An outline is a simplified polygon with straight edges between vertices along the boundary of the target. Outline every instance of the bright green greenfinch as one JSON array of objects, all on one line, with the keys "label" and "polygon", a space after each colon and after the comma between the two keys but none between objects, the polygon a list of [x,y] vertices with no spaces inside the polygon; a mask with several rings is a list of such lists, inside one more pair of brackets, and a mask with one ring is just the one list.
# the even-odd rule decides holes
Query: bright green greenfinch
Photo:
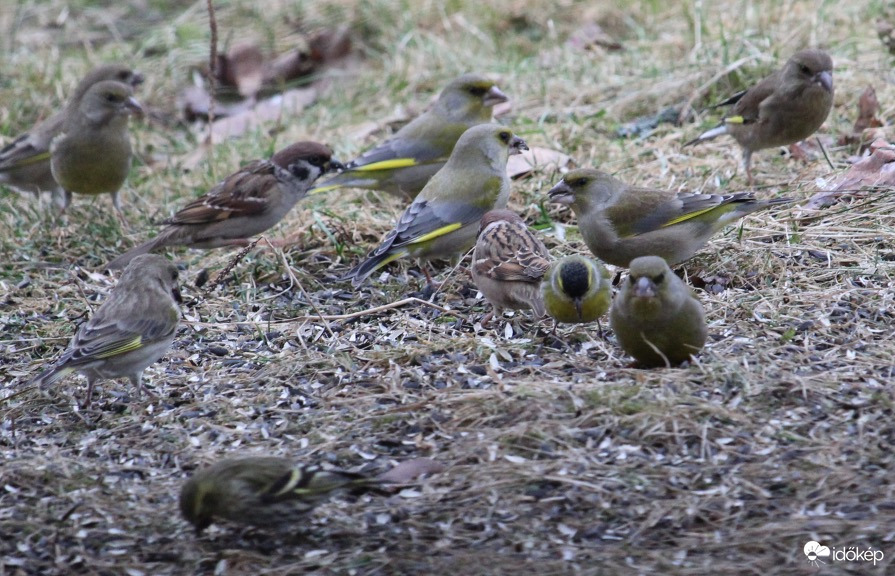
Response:
[{"label": "bright green greenfinch", "polygon": [[491,318],[505,309],[531,309],[538,318],[544,315],[545,311],[540,289],[540,282],[550,264],[548,251],[540,239],[531,232],[523,219],[513,211],[502,209],[488,211],[481,219],[479,234],[475,244],[471,274],[476,286],[493,306],[493,311],[482,320],[482,325],[486,326]]},{"label": "bright green greenfinch", "polygon": [[346,170],[315,187],[310,193],[320,193],[343,187],[379,190],[411,200],[420,192],[432,176],[445,164],[456,142],[467,129],[475,125],[492,122],[492,106],[508,100],[491,79],[475,74],[466,74],[452,81],[441,93],[433,108],[421,115],[399,130],[393,137],[347,164]]},{"label": "bright green greenfinch", "polygon": [[[65,110],[63,109],[14,139],[0,150],[0,182],[20,191],[38,194],[42,191],[51,191],[61,195],[62,192],[52,174],[50,162],[50,148],[52,140],[61,133],[65,122]],[[114,80],[136,87],[145,80],[143,76],[126,65],[111,64],[101,66],[88,73],[78,84],[69,100],[69,104],[79,102],[88,89],[99,81]]]},{"label": "bright green greenfinch", "polygon": [[135,113],[142,113],[142,108],[133,97],[133,91],[130,85],[115,81],[102,81],[91,86],[79,101],[70,103],[65,112],[66,116],[62,131],[51,143],[51,167],[54,178],[64,191],[63,211],[70,204],[72,193],[88,195],[110,194],[118,216],[122,217],[119,192],[130,170],[132,152],[128,129],[128,118]]},{"label": "bright green greenfinch", "polygon": [[643,367],[675,366],[687,360],[702,349],[707,337],[707,330],[702,306],[685,283],[674,273],[662,258],[655,256],[645,256],[634,259],[630,264],[629,274],[615,298],[610,311],[610,325],[622,348]]},{"label": "bright green greenfinch", "polygon": [[679,194],[673,191],[633,187],[603,172],[591,169],[570,170],[547,194],[553,203],[569,205],[577,216],[579,230],[590,251],[601,260],[612,265],[627,267],[630,261],[638,256],[657,255],[674,265],[688,260],[716,233],[725,226],[754,211],[785,203],[790,203],[791,199],[757,200],[751,193],[736,193],[727,195]]},{"label": "bright green greenfinch", "polygon": [[832,60],[826,52],[816,49],[807,49],[797,53],[788,60],[784,66],[762,80],[754,86],[727,99],[714,107],[733,105],[730,115],[724,117],[719,125],[689,142],[685,146],[709,140],[723,134],[730,134],[743,149],[743,162],[750,186],[753,181],[751,171],[751,156],[754,151],[772,147],[790,145],[809,137],[821,126],[828,116],[833,104]]},{"label": "bright green greenfinch", "polygon": [[325,145],[311,141],[300,141],[284,148],[267,160],[257,160],[248,164],[219,183],[209,192],[197,198],[164,222],[167,226],[154,238],[116,258],[106,266],[110,269],[121,268],[137,255],[155,250],[165,246],[185,246],[202,249],[210,249],[225,246],[247,246],[251,237],[264,232],[281,221],[320,175],[332,169],[339,169],[342,165],[332,158],[332,151]]},{"label": "bright green greenfinch", "polygon": [[43,386],[50,385],[74,372],[80,372],[88,378],[88,387],[84,406],[90,406],[94,385],[99,380],[127,376],[136,388],[139,396],[142,389],[142,372],[164,354],[173,342],[180,316],[178,305],[180,294],[177,282],[178,270],[172,263],[157,255],[143,255],[132,260],[108,298],[88,321],[81,325],[65,353],[47,370],[36,377],[31,383]]},{"label": "bright green greenfinch", "polygon": [[589,323],[597,320],[608,311],[611,298],[610,274],[603,264],[582,256],[572,255],[563,258],[552,263],[540,286],[547,313],[559,323]]},{"label": "bright green greenfinch", "polygon": [[401,216],[396,226],[367,258],[350,271],[344,279],[351,279],[356,287],[375,271],[400,258],[407,256],[424,260],[455,257],[464,254],[473,246],[482,216],[490,210],[506,207],[510,190],[510,182],[506,172],[508,156],[528,149],[526,143],[508,128],[494,124],[483,124],[469,129],[459,139],[445,166],[435,175]]},{"label": "bright green greenfinch", "polygon": [[297,466],[285,458],[271,457],[245,457],[224,460],[196,472],[182,487],[179,501],[181,513],[195,528],[197,536],[217,519],[229,520],[234,523],[281,530],[299,527],[304,520],[305,515],[321,502],[340,489],[361,490],[377,486],[380,482],[360,474],[336,470],[325,470],[315,466]]}]

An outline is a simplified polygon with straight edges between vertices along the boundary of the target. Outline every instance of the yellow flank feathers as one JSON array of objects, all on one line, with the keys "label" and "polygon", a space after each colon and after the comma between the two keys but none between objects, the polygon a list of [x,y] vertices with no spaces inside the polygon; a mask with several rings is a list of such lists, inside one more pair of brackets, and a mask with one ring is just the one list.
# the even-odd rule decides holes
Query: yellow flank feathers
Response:
[{"label": "yellow flank feathers", "polygon": [[128,352],[139,349],[142,344],[142,336],[136,336],[135,338],[107,352],[95,355],[98,358],[107,358],[119,355]]},{"label": "yellow flank feathers", "polygon": [[353,171],[360,172],[368,172],[382,170],[386,170],[409,167],[415,166],[419,163],[412,158],[397,158],[373,163],[352,168]]},{"label": "yellow flank feathers", "polygon": [[663,224],[662,223],[662,228],[671,226],[678,223],[686,221],[704,214],[716,209],[722,205],[715,205],[701,210],[695,211],[682,215]]},{"label": "yellow flank feathers", "polygon": [[744,120],[743,116],[732,116],[724,118],[724,122],[726,123],[733,124],[745,124],[745,120]]},{"label": "yellow flank feathers", "polygon": [[410,244],[416,244],[423,243],[447,234],[456,230],[462,227],[462,223],[453,223],[435,230],[427,234],[425,234],[413,240]]}]

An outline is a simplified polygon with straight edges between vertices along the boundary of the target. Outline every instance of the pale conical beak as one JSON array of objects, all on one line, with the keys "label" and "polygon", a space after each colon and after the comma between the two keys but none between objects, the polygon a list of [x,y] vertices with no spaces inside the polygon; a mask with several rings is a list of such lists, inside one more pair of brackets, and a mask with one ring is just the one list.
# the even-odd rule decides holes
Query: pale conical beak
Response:
[{"label": "pale conical beak", "polygon": [[514,136],[509,145],[509,154],[512,155],[520,154],[524,151],[530,150],[527,144],[521,137]]},{"label": "pale conical beak", "polygon": [[497,104],[508,101],[510,99],[496,86],[492,86],[485,95],[483,99],[483,104],[487,107],[491,107]]},{"label": "pale conical beak", "polygon": [[571,191],[571,190],[564,180],[562,180],[550,189],[547,193],[549,200],[553,203],[565,205],[573,204],[574,196]]},{"label": "pale conical beak", "polygon": [[651,298],[656,296],[656,286],[650,278],[643,276],[644,277],[637,278],[633,285],[633,292],[636,297],[645,298]]},{"label": "pale conical beak", "polygon": [[144,114],[144,109],[136,99],[132,97],[128,97],[125,101],[124,105],[130,114],[141,116]]},{"label": "pale conical beak", "polygon": [[833,89],[833,80],[831,71],[822,71],[815,75],[815,81],[822,85],[827,91],[832,93]]}]

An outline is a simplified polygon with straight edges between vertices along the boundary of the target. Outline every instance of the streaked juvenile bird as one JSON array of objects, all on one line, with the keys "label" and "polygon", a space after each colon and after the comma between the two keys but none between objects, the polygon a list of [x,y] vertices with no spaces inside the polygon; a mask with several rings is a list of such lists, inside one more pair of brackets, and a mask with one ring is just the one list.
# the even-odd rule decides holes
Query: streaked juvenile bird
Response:
[{"label": "streaked juvenile bird", "polygon": [[332,151],[325,145],[308,140],[290,145],[276,153],[270,160],[257,160],[243,167],[216,185],[212,190],[196,199],[164,222],[167,226],[154,238],[134,248],[110,262],[106,267],[113,269],[123,267],[135,256],[167,246],[184,246],[201,249],[209,249],[226,246],[247,246],[250,237],[264,232],[281,221],[298,201],[303,198],[316,179],[327,171],[338,169],[343,166],[331,157]]},{"label": "streaked juvenile bird", "polygon": [[751,171],[751,156],[754,151],[772,147],[790,145],[807,138],[819,129],[828,116],[833,104],[833,93],[832,60],[826,52],[818,49],[807,49],[796,53],[777,71],[761,80],[758,84],[719,103],[715,107],[733,105],[730,114],[724,117],[719,125],[685,144],[687,146],[712,139],[723,134],[730,134],[743,150],[743,162],[749,185],[753,182]]},{"label": "streaked juvenile bird", "polygon": [[587,323],[596,321],[608,311],[611,298],[610,274],[603,264],[582,256],[572,255],[553,262],[540,285],[547,313],[558,323]]},{"label": "streaked juvenile bird", "polygon": [[639,256],[658,255],[673,266],[688,260],[716,233],[729,224],[755,211],[791,202],[788,198],[758,201],[751,193],[737,193],[725,195],[679,194],[673,191],[633,187],[603,172],[591,169],[570,170],[547,194],[552,202],[570,206],[577,216],[579,230],[590,251],[602,261],[617,266],[627,267],[631,260]]},{"label": "streaked juvenile bird", "polygon": [[361,491],[378,486],[380,481],[360,474],[336,470],[325,470],[316,466],[296,466],[288,459],[276,457],[245,457],[222,460],[195,473],[182,487],[179,501],[181,514],[194,526],[197,536],[216,520],[225,520],[238,524],[281,530],[298,528],[304,521],[306,514],[337,490]]},{"label": "streaked juvenile bird", "polygon": [[615,298],[610,311],[610,325],[622,348],[643,367],[675,366],[687,360],[702,349],[707,337],[707,330],[702,306],[682,280],[674,274],[665,261],[655,255],[635,258],[631,263],[629,274]]},{"label": "streaked juvenile bird", "polygon": [[117,214],[123,220],[119,192],[127,177],[131,166],[132,149],[128,129],[128,120],[131,114],[142,113],[141,105],[133,98],[132,86],[121,82],[108,80],[96,83],[87,90],[79,101],[72,102],[67,106],[62,131],[52,142],[50,147],[52,175],[64,192],[63,210],[70,204],[72,194],[93,195],[110,194]]},{"label": "streaked juvenile bird", "polygon": [[508,156],[528,149],[526,143],[508,128],[494,124],[484,124],[469,129],[460,138],[445,166],[435,175],[401,216],[396,226],[384,239],[381,244],[347,274],[345,279],[351,279],[354,286],[358,286],[375,271],[400,258],[407,256],[424,260],[456,257],[464,254],[474,245],[481,218],[489,210],[505,208],[509,197],[510,183],[506,170]]},{"label": "streaked juvenile bird", "polygon": [[95,383],[99,380],[126,376],[136,388],[139,396],[142,389],[142,374],[146,367],[158,360],[172,344],[180,317],[179,303],[178,270],[172,263],[157,255],[144,255],[134,259],[126,269],[108,298],[88,321],[81,325],[66,351],[52,366],[34,379],[31,383],[46,387],[74,372],[83,373],[89,381],[84,407],[89,406]]},{"label": "streaked juvenile bird", "polygon": [[[42,191],[50,191],[59,196],[59,202],[62,202],[62,191],[52,174],[50,160],[50,148],[52,140],[61,133],[66,119],[66,107],[17,137],[0,150],[0,182],[20,191],[38,194]],[[135,87],[144,82],[144,76],[124,64],[109,64],[95,68],[81,80],[71,95],[67,106],[76,108],[85,93],[95,84],[102,81],[113,80]]]},{"label": "streaked juvenile bird", "polygon": [[500,209],[487,212],[481,219],[479,235],[476,241],[471,272],[474,283],[494,308],[481,322],[485,327],[492,317],[505,309],[531,309],[538,319],[546,313],[540,290],[541,280],[550,264],[549,253],[543,243],[528,227],[519,215],[510,210]]},{"label": "streaked juvenile bird", "polygon": [[433,107],[403,127],[388,140],[347,164],[345,171],[321,183],[312,190],[312,195],[343,187],[350,187],[384,191],[390,194],[411,200],[419,193],[434,174],[444,166],[460,136],[471,126],[492,122],[492,106],[508,100],[492,80],[477,74],[466,74],[455,79],[444,88]]}]

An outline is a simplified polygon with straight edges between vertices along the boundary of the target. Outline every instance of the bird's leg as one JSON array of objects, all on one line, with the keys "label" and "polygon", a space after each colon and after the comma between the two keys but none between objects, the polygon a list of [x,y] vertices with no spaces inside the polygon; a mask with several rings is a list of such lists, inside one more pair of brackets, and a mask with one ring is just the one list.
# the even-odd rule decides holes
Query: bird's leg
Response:
[{"label": "bird's leg", "polygon": [[751,150],[744,149],[743,154],[743,162],[747,178],[747,182],[750,187],[753,187],[754,182],[751,170],[751,157],[752,153]]},{"label": "bird's leg", "polygon": [[790,154],[792,158],[797,159],[803,162],[807,162],[809,159],[808,155],[805,150],[800,144],[800,141],[792,144],[788,147]]},{"label": "bird's leg", "polygon": [[88,384],[86,396],[85,401],[80,406],[80,408],[85,409],[89,407],[91,403],[94,386],[96,379],[96,377],[92,375],[88,375]]},{"label": "bird's leg", "polygon": [[130,227],[124,215],[120,202],[119,191],[115,191],[117,192],[112,193],[112,201],[115,212],[120,225],[126,230],[130,230]]}]

